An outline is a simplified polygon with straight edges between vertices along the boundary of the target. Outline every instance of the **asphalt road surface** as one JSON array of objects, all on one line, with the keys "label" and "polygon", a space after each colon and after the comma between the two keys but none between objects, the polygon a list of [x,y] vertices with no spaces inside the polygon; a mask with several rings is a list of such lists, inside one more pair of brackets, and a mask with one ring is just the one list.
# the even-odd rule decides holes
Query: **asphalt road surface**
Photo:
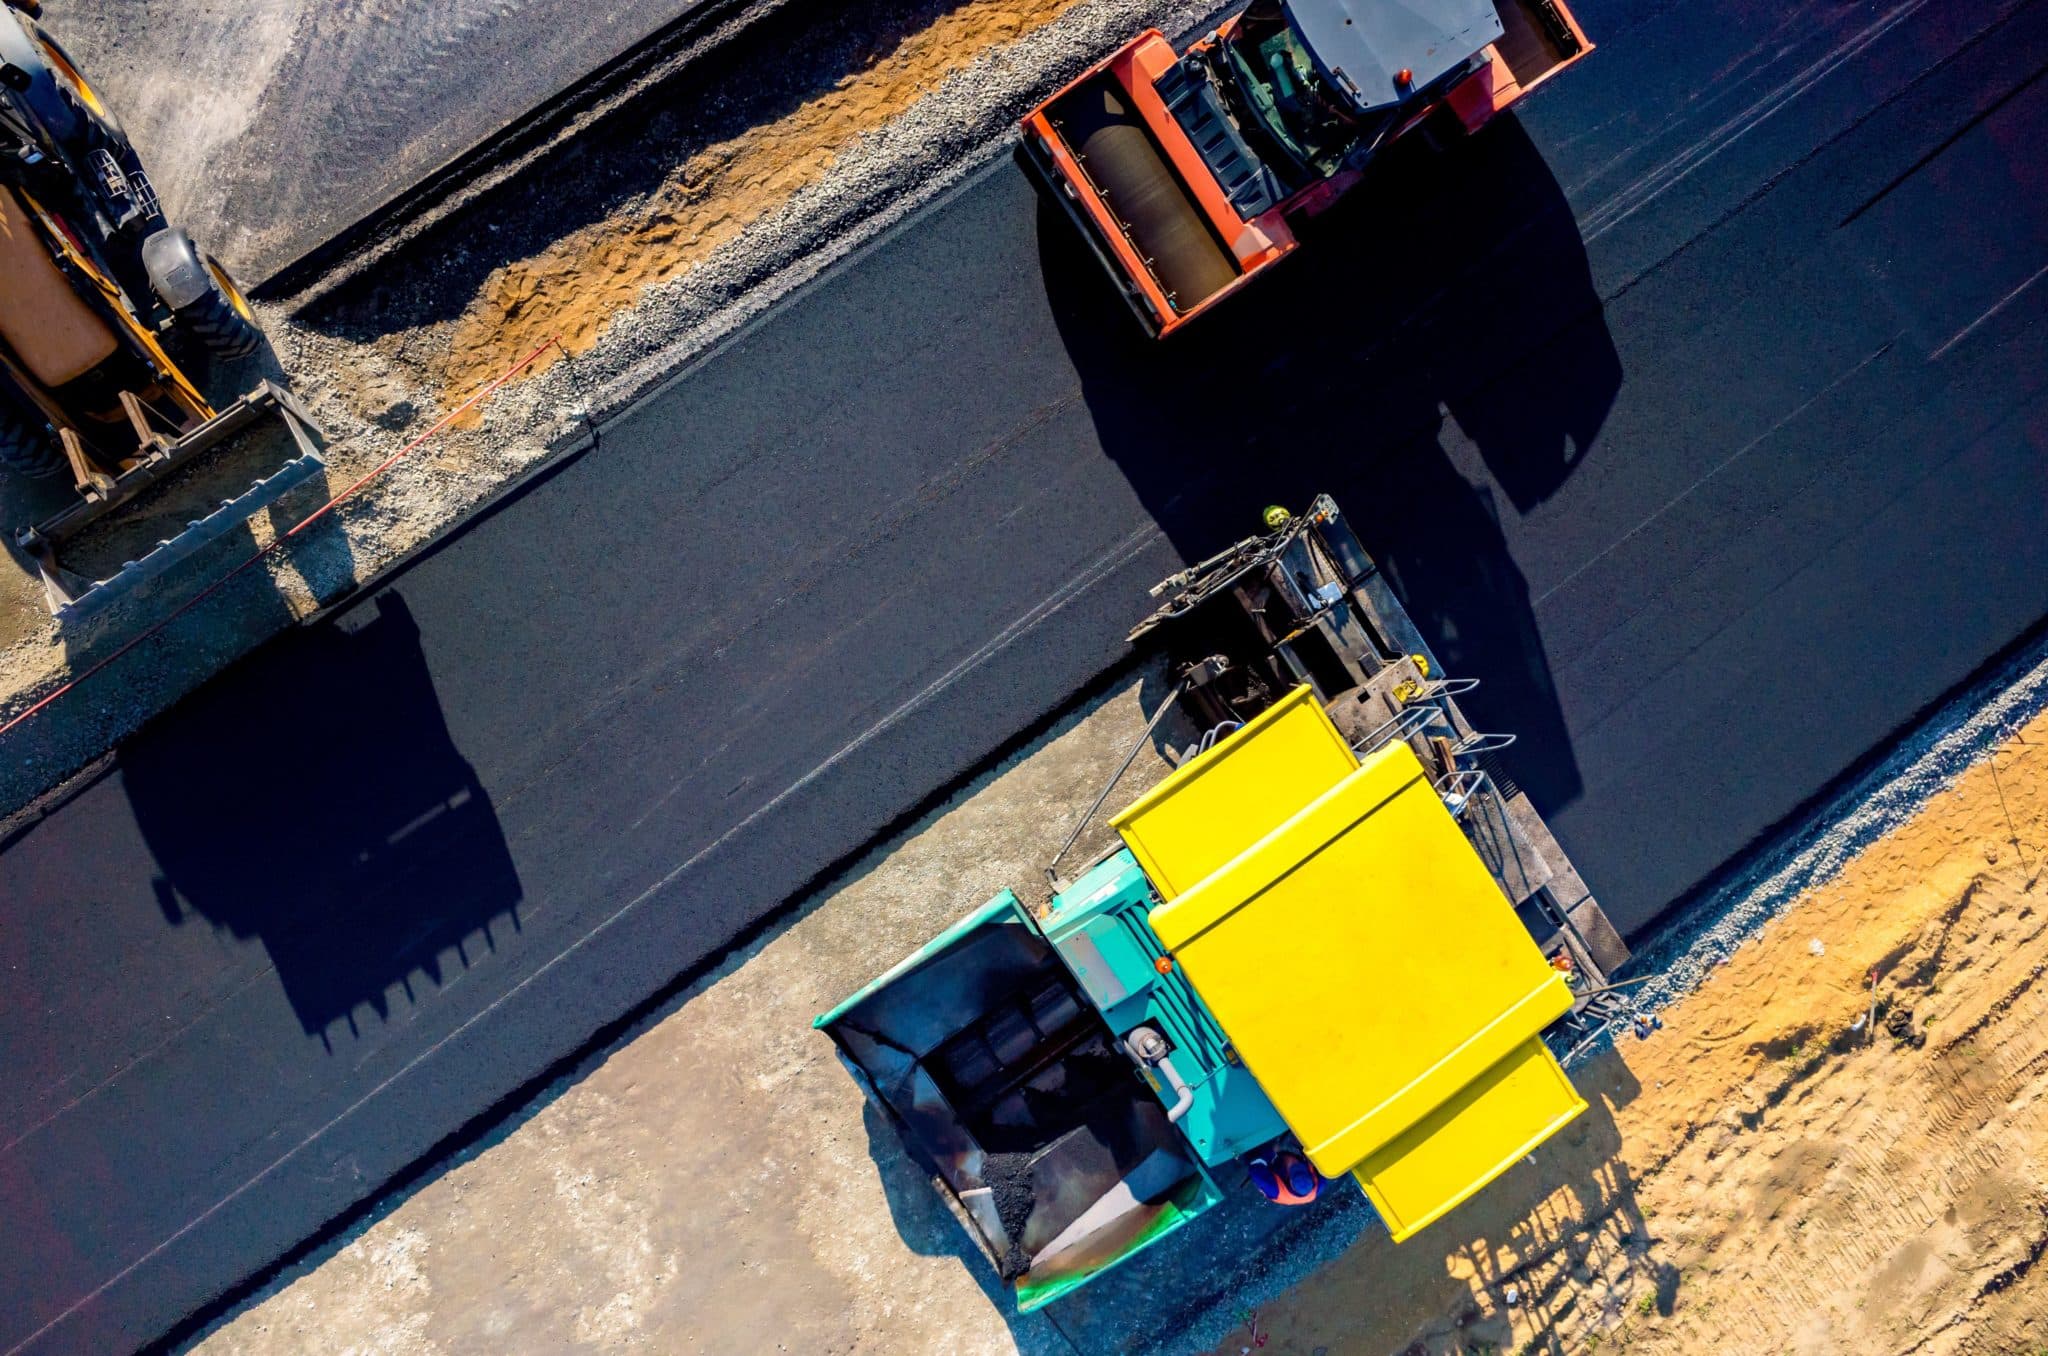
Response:
[{"label": "asphalt road surface", "polygon": [[265,277],[400,197],[466,152],[551,100],[692,9],[698,0],[431,0],[98,0],[48,0],[44,18],[121,115],[172,215],[250,280]]},{"label": "asphalt road surface", "polygon": [[1142,344],[1067,225],[1006,162],[833,274],[605,429],[600,440],[326,623],[270,644],[126,745],[106,771],[0,846],[0,1350],[106,1350],[152,1335],[286,1248],[768,909],[1114,660],[1154,578],[1252,528],[1262,505],[1336,493],[1452,670],[1484,680],[1470,707],[1486,725],[1522,733],[1509,761],[1619,922],[1636,929],[2048,612],[2048,183],[2048,5],[1655,5],[1589,0],[1580,13],[1602,50],[1469,146],[1400,155],[1277,276],[1168,346]]}]

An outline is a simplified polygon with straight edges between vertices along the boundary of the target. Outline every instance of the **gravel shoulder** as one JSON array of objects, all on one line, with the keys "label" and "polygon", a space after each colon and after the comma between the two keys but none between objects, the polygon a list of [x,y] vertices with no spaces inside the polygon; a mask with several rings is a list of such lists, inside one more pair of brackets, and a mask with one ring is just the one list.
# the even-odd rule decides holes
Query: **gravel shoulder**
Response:
[{"label": "gravel shoulder", "polygon": [[[1212,7],[1169,0],[900,0],[819,17],[794,4],[749,26],[610,118],[555,146],[372,261],[315,281],[299,294],[259,306],[275,351],[237,371],[214,374],[222,396],[266,373],[285,373],[329,435],[327,491],[336,491],[408,444],[535,347],[558,337],[572,363],[546,359],[306,535],[0,742],[0,815],[18,808],[74,772],[263,638],[330,605],[433,540],[553,456],[579,445],[590,427],[1005,150],[1021,111],[1140,27],[1194,28]],[[85,625],[58,628],[28,575],[0,572],[0,719],[24,708],[166,616],[296,516],[227,539],[161,583]],[[273,466],[282,444],[251,437],[131,511],[77,550],[79,566],[108,572]],[[0,486],[0,518],[27,520],[55,505],[18,484]],[[302,514],[320,502],[317,488],[291,503]]]}]

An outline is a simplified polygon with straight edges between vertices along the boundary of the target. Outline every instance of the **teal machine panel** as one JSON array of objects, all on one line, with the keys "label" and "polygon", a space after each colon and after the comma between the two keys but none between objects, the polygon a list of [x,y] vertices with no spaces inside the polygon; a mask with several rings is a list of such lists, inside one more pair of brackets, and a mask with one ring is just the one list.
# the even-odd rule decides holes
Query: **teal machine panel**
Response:
[{"label": "teal machine panel", "polygon": [[[1281,1136],[1287,1127],[1247,1069],[1237,1059],[1220,1027],[1176,968],[1160,966],[1165,954],[1146,918],[1156,901],[1146,877],[1129,850],[1120,850],[1096,865],[1053,900],[1040,928],[1119,1039],[1141,1026],[1153,1026],[1171,1042],[1173,1066],[1194,1092],[1193,1103],[1178,1124],[1205,1164],[1214,1167]],[[1165,1104],[1172,1106],[1179,1096],[1150,1070],[1147,1076]]]}]

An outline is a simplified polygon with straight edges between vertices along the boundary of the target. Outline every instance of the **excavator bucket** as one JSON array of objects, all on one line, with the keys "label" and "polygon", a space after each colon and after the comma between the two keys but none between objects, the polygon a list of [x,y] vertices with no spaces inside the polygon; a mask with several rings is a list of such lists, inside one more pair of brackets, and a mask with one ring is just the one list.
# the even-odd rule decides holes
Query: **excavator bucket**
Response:
[{"label": "excavator bucket", "polygon": [[[5,415],[0,464],[35,477],[69,471],[78,499],[46,520],[16,532],[16,542],[41,579],[51,612],[68,621],[95,611],[260,512],[322,471],[319,431],[304,408],[282,387],[267,380],[224,409],[216,407],[173,352],[201,351],[230,362],[245,358],[262,344],[257,319],[225,268],[165,218],[133,147],[105,109],[81,120],[75,95],[85,85],[60,50],[15,6],[0,8],[0,47],[8,78],[0,83],[0,409]],[[272,419],[283,421],[297,453],[280,467],[105,578],[89,578],[64,563],[63,554],[88,527],[231,438]]]},{"label": "excavator bucket", "polygon": [[[116,476],[99,467],[71,438],[64,443],[81,498],[44,522],[17,532],[16,543],[37,569],[51,613],[63,621],[79,621],[97,613],[265,510],[292,490],[323,473],[322,436],[311,416],[289,391],[266,379],[254,390],[176,439],[158,439]],[[282,421],[299,453],[243,491],[102,579],[87,578],[63,564],[59,554],[88,527],[176,472],[199,456],[256,425],[272,419]]]}]

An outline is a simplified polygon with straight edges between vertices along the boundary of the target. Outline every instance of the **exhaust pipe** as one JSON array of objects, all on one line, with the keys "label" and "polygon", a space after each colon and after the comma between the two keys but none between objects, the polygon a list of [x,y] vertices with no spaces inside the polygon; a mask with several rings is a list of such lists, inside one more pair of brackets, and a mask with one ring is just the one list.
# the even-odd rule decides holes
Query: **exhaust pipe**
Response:
[{"label": "exhaust pipe", "polygon": [[1126,1050],[1143,1066],[1155,1068],[1177,1095],[1177,1101],[1167,1108],[1168,1122],[1178,1122],[1191,1109],[1195,1090],[1178,1073],[1170,1056],[1168,1043],[1156,1029],[1142,1025],[1130,1033],[1125,1042]]}]

